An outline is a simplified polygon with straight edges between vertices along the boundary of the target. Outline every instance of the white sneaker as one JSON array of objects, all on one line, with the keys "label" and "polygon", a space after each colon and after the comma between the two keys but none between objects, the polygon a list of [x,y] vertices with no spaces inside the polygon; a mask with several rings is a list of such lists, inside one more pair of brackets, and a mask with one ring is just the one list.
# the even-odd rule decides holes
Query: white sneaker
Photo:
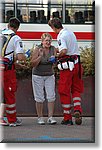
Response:
[{"label": "white sneaker", "polygon": [[52,125],[57,123],[57,122],[53,117],[49,117],[47,121],[47,123]]},{"label": "white sneaker", "polygon": [[45,123],[43,119],[43,117],[42,117],[38,118],[38,119],[37,123],[41,125],[44,125]]},{"label": "white sneaker", "polygon": [[4,118],[2,119],[0,119],[0,125],[4,126],[8,126],[9,125],[7,120],[4,120]]}]

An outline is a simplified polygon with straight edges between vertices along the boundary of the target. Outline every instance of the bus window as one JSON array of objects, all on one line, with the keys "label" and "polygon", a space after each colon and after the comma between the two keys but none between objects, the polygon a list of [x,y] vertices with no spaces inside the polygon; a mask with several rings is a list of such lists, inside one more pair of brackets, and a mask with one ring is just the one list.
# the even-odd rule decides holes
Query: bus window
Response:
[{"label": "bus window", "polygon": [[37,22],[38,23],[46,23],[47,22],[45,14],[45,11],[43,10],[38,10],[37,13],[38,11]]},{"label": "bus window", "polygon": [[[93,9],[95,9],[94,5],[95,6],[94,2],[95,3],[93,0],[68,0],[68,1],[66,0],[66,11],[70,12],[68,14],[69,17],[70,15],[70,22],[73,23],[79,24],[90,23],[94,23],[94,19],[95,13],[94,14],[95,10]],[[67,21],[66,22],[67,24]]]},{"label": "bus window", "polygon": [[51,1],[50,4],[49,8],[50,10],[50,19],[56,17],[61,19],[61,15],[62,7],[62,1],[56,0],[55,1]]},{"label": "bus window", "polygon": [[[8,21],[10,18],[15,16],[14,7],[14,3],[3,3],[2,6],[3,6],[2,9],[2,16],[3,20],[1,21],[5,22],[9,22]],[[5,8],[6,8],[6,9],[5,10]]]},{"label": "bus window", "polygon": [[4,0],[2,4],[2,17],[3,22],[8,22],[9,19],[14,16],[18,18],[21,22],[22,23],[36,23],[40,24],[42,23],[47,24],[48,20],[52,18],[56,17],[60,18],[63,24],[85,24],[90,23],[90,24],[94,23],[95,17],[95,2],[92,0]]},{"label": "bus window", "polygon": [[36,11],[31,10],[30,13],[30,17],[29,15],[30,19],[29,17],[29,22],[33,23],[37,23],[37,20]]},{"label": "bus window", "polygon": [[47,20],[47,4],[43,4],[43,1],[39,0],[38,2],[38,0],[34,1],[28,0],[26,4],[25,2],[23,3],[19,2],[19,0],[17,0],[17,9],[20,9],[21,11],[22,18],[22,22],[37,23],[47,23],[46,18]]}]

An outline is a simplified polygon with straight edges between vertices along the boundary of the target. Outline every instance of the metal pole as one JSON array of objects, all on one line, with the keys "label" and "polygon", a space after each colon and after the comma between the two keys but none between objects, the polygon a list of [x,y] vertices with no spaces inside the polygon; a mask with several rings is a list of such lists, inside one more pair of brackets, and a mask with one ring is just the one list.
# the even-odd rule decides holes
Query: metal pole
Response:
[{"label": "metal pole", "polygon": [[61,1],[63,2],[62,7],[62,12],[63,16],[62,14],[63,18],[63,23],[65,23],[65,0]]},{"label": "metal pole", "polygon": [[48,0],[48,11],[47,9],[48,12],[47,17],[47,21],[51,20],[50,19],[51,11],[50,13],[51,9],[51,2],[52,1]]},{"label": "metal pole", "polygon": [[17,4],[16,0],[15,0],[14,7],[15,13],[15,17],[17,17]]}]

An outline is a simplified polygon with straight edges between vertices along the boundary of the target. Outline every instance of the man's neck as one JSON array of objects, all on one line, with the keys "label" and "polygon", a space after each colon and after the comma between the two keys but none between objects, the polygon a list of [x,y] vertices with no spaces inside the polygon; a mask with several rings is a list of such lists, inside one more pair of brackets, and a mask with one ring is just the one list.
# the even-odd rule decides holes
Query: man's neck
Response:
[{"label": "man's neck", "polygon": [[57,30],[58,35],[63,28],[59,28],[61,29],[57,29]]},{"label": "man's neck", "polygon": [[7,29],[14,31],[16,33],[17,30],[11,27],[10,27]]}]

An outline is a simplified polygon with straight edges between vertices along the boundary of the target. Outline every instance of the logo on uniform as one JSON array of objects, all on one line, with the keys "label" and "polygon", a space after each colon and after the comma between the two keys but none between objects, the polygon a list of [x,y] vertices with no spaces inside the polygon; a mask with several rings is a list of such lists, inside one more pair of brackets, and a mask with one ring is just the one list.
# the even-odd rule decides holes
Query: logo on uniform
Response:
[{"label": "logo on uniform", "polygon": [[59,46],[61,46],[61,40],[59,40],[58,43]]},{"label": "logo on uniform", "polygon": [[21,49],[23,46],[22,42],[19,42]]}]

